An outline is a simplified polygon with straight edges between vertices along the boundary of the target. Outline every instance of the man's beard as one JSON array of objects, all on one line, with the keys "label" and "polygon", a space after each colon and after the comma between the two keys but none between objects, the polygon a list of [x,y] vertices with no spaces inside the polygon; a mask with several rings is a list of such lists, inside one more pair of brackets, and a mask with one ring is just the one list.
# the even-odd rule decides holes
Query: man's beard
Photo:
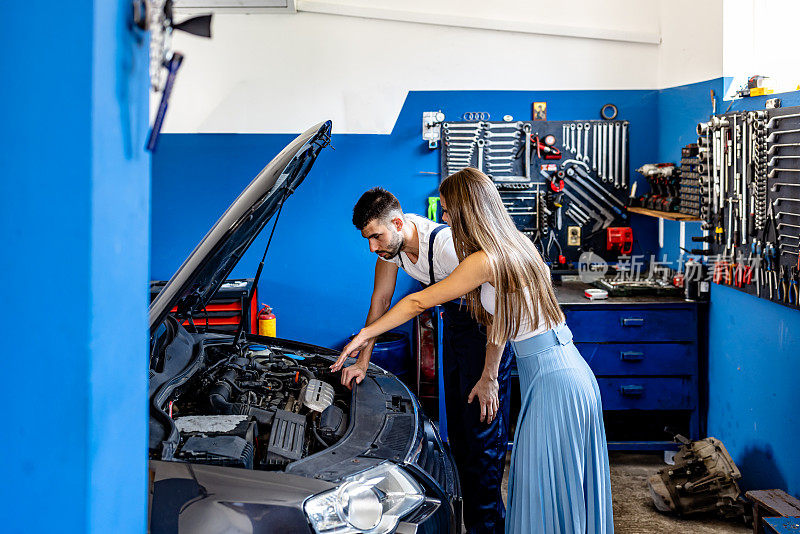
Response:
[{"label": "man's beard", "polygon": [[[401,251],[404,246],[404,240],[403,235],[398,233],[395,238],[389,246],[389,250],[381,250],[375,252],[388,260],[395,258]],[[388,254],[388,256],[383,256],[384,254]]]}]

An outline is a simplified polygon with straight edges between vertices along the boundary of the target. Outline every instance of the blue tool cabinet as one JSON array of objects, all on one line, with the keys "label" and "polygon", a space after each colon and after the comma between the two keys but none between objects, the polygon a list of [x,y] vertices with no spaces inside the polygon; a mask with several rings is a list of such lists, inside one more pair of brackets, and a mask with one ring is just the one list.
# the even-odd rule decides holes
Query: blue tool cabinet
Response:
[{"label": "blue tool cabinet", "polygon": [[[651,297],[620,297],[591,302],[582,295],[586,285],[579,282],[564,282],[555,289],[577,347],[594,372],[601,392],[608,445],[610,450],[676,450],[677,446],[664,431],[665,426],[692,439],[699,439],[701,430],[701,372],[699,342],[700,311],[696,303],[677,298]],[[512,427],[515,422],[520,400],[518,378],[512,376]],[[443,434],[446,438],[444,397],[440,394],[439,413]]]},{"label": "blue tool cabinet", "polygon": [[677,448],[664,430],[665,426],[694,440],[700,438],[700,376],[698,304],[678,298],[652,297],[611,297],[606,300],[591,301],[582,296],[585,285],[579,282],[565,282],[556,288],[556,293],[574,337],[574,343],[595,374],[601,393],[609,449],[626,450],[668,450]]}]

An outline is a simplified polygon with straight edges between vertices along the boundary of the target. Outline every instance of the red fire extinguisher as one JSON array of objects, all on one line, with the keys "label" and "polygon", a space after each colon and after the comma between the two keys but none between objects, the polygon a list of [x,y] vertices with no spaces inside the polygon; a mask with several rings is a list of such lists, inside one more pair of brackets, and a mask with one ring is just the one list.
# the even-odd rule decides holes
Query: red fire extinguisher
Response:
[{"label": "red fire extinguisher", "polygon": [[258,314],[258,331],[259,335],[263,336],[276,337],[276,317],[272,312],[271,307],[262,303],[262,307]]}]

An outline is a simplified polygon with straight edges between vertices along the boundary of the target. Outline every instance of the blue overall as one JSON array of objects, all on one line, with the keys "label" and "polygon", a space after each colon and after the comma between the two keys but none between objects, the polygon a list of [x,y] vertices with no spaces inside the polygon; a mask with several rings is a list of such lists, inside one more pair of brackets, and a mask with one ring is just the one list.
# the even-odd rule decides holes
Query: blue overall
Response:
[{"label": "blue overall", "polygon": [[[491,424],[480,421],[480,403],[476,397],[471,404],[467,403],[468,396],[480,378],[484,367],[487,338],[485,330],[471,315],[465,302],[451,301],[443,305],[443,378],[449,443],[459,473],[463,499],[464,523],[468,533],[503,533],[505,528],[505,507],[503,503],[501,489],[507,449],[510,412],[510,389],[509,378],[513,352],[510,345],[506,345],[500,363],[498,375],[500,410]],[[433,253],[436,234],[446,226],[442,225],[431,231],[428,253],[431,284],[435,283],[433,268]]]}]

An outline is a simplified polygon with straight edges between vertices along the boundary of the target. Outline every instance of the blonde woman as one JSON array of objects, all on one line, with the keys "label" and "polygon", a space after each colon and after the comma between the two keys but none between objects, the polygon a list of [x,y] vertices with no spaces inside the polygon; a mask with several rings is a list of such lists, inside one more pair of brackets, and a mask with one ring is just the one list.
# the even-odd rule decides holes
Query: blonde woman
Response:
[{"label": "blonde woman", "polygon": [[471,313],[488,328],[485,369],[474,393],[487,420],[493,419],[498,411],[496,369],[505,344],[510,341],[515,349],[523,402],[517,424],[510,473],[506,533],[613,533],[613,525],[609,469],[600,395],[594,375],[575,347],[552,288],[549,270],[532,243],[515,228],[492,181],[477,169],[467,168],[448,177],[439,185],[443,218],[451,227],[459,265],[447,278],[419,292],[406,296],[378,320],[363,329],[343,350],[333,367],[338,369],[347,357],[353,356],[373,338],[405,322],[429,308],[466,295]]}]

